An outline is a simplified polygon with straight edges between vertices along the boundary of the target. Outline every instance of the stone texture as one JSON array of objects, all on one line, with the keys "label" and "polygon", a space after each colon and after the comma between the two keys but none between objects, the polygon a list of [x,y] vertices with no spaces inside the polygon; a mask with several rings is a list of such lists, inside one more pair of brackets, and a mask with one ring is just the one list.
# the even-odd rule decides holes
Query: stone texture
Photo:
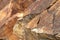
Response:
[{"label": "stone texture", "polygon": [[[0,5],[0,10],[6,6],[8,3],[9,5],[10,0],[1,0]],[[2,6],[2,4],[3,4],[3,5]]]},{"label": "stone texture", "polygon": [[54,26],[54,33],[56,33],[60,34],[60,10],[58,11],[57,11],[55,15]]},{"label": "stone texture", "polygon": [[54,14],[59,10],[60,6],[60,1],[57,1],[54,5],[49,8],[48,11],[49,13]]},{"label": "stone texture", "polygon": [[[12,9],[13,10],[11,15],[13,16],[14,14],[17,14],[17,12],[20,13],[21,11],[24,11],[22,12],[24,17],[23,17],[24,20],[18,20],[19,22],[22,22],[19,24],[18,25],[16,24],[17,26],[14,26],[17,21],[17,17],[16,18],[9,21],[7,23],[5,23],[6,22],[6,20],[3,20],[3,22],[2,23],[4,23],[2,26],[1,26],[1,23],[0,24],[1,27],[0,27],[0,40],[1,38],[3,39],[3,38],[6,38],[7,37],[8,40],[58,40],[55,35],[52,35],[52,34],[55,34],[57,33],[60,34],[60,0],[37,0],[36,2],[35,0],[32,1],[30,0],[30,1],[28,0],[27,2],[26,0],[24,1],[24,0],[22,1],[22,0],[21,1],[19,0],[17,1],[17,0],[13,0],[14,2],[13,2],[13,7],[12,7],[13,9]],[[0,6],[0,10],[3,10],[6,5],[6,4],[9,4],[10,1],[8,2],[8,0],[3,0],[3,2],[2,3],[0,2],[0,4],[1,6]],[[0,12],[2,15],[0,15],[1,16],[0,19],[2,18],[2,15],[5,17],[3,19],[6,17],[4,16],[5,15],[5,12],[8,13],[9,11],[8,12],[5,11],[7,10],[8,6],[7,6],[6,10],[3,12],[3,14],[2,14],[2,12]],[[25,6],[28,9],[25,11]],[[24,23],[23,27],[21,24]],[[20,5],[21,2],[23,5]],[[21,9],[20,9],[20,6],[21,6]],[[33,15],[30,15],[30,14],[33,14]],[[25,2],[25,4],[23,2]],[[30,6],[29,4],[31,4]],[[39,15],[38,13],[40,13]],[[30,15],[30,17],[28,15]],[[28,29],[27,27],[29,27]],[[50,36],[49,34],[51,34]],[[31,3],[28,2],[31,2]],[[26,3],[27,3],[27,6]],[[48,36],[47,36],[48,33]],[[25,13],[25,12],[27,12]],[[35,15],[33,16],[33,15]],[[42,34],[42,33],[44,33]],[[6,1],[7,1],[7,2]],[[25,1],[26,1],[26,2]],[[34,1],[35,1],[35,2]],[[6,3],[5,2],[6,2]],[[4,4],[3,3],[4,3]],[[3,5],[2,5],[3,4]],[[3,8],[3,9],[2,9]],[[36,14],[37,13],[37,14]],[[4,14],[4,15],[3,14]],[[36,14],[36,15],[35,14]],[[31,17],[32,16],[32,17]],[[0,21],[1,22],[1,21]],[[25,27],[26,27],[26,28]],[[33,30],[34,29],[34,30]],[[33,31],[32,30],[33,30]],[[37,30],[37,31],[36,31]],[[35,32],[34,31],[35,31]]]},{"label": "stone texture", "polygon": [[48,8],[48,12],[51,14],[53,14],[53,23],[54,27],[53,25],[54,34],[59,33],[60,33],[60,0],[58,0],[49,10]]},{"label": "stone texture", "polygon": [[52,24],[53,20],[53,15],[48,13],[46,9],[45,11],[40,14],[40,21],[38,25],[39,28],[41,28],[41,31],[40,32],[49,34],[53,34],[53,22]]},{"label": "stone texture", "polygon": [[[33,2],[30,6],[26,8],[24,15],[25,16],[30,14],[31,12],[31,14],[40,13],[46,9],[50,6],[54,4],[53,3],[57,0],[41,0]],[[45,5],[46,5],[46,6],[45,7]]]}]

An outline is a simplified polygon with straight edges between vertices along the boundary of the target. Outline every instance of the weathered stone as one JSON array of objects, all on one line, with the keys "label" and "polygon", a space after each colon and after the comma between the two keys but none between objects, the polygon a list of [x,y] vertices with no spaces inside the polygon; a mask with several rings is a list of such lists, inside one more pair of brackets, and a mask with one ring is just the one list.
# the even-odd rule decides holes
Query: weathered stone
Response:
[{"label": "weathered stone", "polygon": [[[14,26],[14,24],[16,23],[17,20],[16,18],[11,20],[10,21],[6,22],[7,20],[4,20],[0,24],[3,23],[4,25],[2,25],[2,26],[0,25],[1,27],[0,27],[0,38],[4,38],[5,37],[6,38],[7,37],[7,39],[9,39],[9,40],[24,40],[25,39],[25,40],[58,40],[56,39],[55,35],[51,35],[51,36],[49,35],[47,36],[47,34],[54,34],[55,33],[56,34],[56,33],[59,33],[60,34],[60,27],[59,26],[60,26],[60,7],[59,6],[60,6],[60,0],[38,0],[36,1],[34,0],[35,2],[34,2],[30,0],[32,4],[32,5],[30,5],[30,6],[28,4],[26,5],[25,3],[24,5],[20,5],[19,3],[22,3],[23,4],[22,2],[24,2],[24,0],[23,1],[22,0],[21,1],[20,0],[17,1],[17,0],[15,0],[13,1],[13,7],[12,8],[13,8],[12,14],[10,15],[17,14],[16,12],[20,13],[20,11],[22,9],[24,10],[24,7],[23,7],[25,5],[26,8],[28,9],[22,13],[24,13],[23,15],[24,15],[24,17],[26,17],[26,18],[24,19],[23,17],[24,20],[22,20],[22,21],[20,20],[19,21],[21,21],[21,23],[18,26]],[[28,16],[30,13],[32,14],[33,13],[32,17],[34,14],[37,13],[36,16],[35,16],[31,18],[31,16],[30,17]],[[0,7],[0,9],[2,9],[3,10],[6,5],[4,4],[3,5],[1,4],[2,7]],[[8,12],[6,12],[7,9],[4,11],[4,13],[9,13],[10,10],[8,10]],[[8,0],[3,0],[2,4],[4,2],[5,3],[7,1],[8,2]],[[25,25],[27,25],[27,27],[30,27],[30,29],[27,28],[25,29]],[[24,26],[21,26],[22,23],[26,23]],[[3,20],[6,17],[4,16]],[[40,33],[44,33],[44,34],[40,34]],[[20,6],[21,6],[21,9],[20,9]],[[38,13],[41,13],[41,14],[38,14]],[[36,31],[36,32],[33,32],[33,31]],[[28,8],[26,7],[29,6]],[[2,16],[3,14],[1,15],[0,16]],[[7,2],[6,4],[8,4]],[[8,6],[6,8],[8,8]],[[2,12],[0,12],[1,14]],[[25,14],[25,12],[27,13]],[[27,17],[26,17],[27,14]],[[2,17],[1,17],[0,20]],[[31,4],[29,3],[29,4]],[[22,22],[22,21],[24,21]],[[28,0],[29,1],[29,0]],[[10,1],[9,1],[10,2]],[[22,1],[22,2],[21,2]],[[16,2],[16,3],[15,3]],[[3,9],[2,8],[3,8]],[[11,9],[11,8],[10,8]],[[42,13],[41,12],[42,12]],[[5,15],[5,14],[4,14]],[[11,16],[10,16],[11,17]],[[31,19],[30,19],[31,18]],[[26,20],[25,19],[26,19]],[[40,20],[39,20],[40,19]],[[6,22],[6,23],[5,23]],[[13,28],[14,27],[14,28]],[[33,28],[32,28],[33,27]],[[36,27],[36,28],[35,27]],[[32,29],[31,28],[32,28]],[[35,28],[35,29],[34,29]],[[34,29],[34,30],[33,30]],[[33,30],[33,31],[32,31]],[[37,30],[37,31],[36,30]],[[18,36],[18,37],[17,37]],[[19,39],[20,38],[20,39]]]},{"label": "weathered stone", "polygon": [[48,10],[49,13],[53,14],[53,23],[54,27],[53,25],[54,34],[58,33],[59,35],[60,33],[60,0],[59,0],[49,9]]},{"label": "weathered stone", "polygon": [[48,11],[49,13],[54,14],[59,10],[60,10],[60,1],[56,1],[56,3],[48,9]]},{"label": "weathered stone", "polygon": [[58,13],[55,14],[54,26],[54,33],[56,33],[60,34],[60,10],[56,12]]},{"label": "weathered stone", "polygon": [[9,5],[10,0],[1,0],[0,5],[0,10],[4,8],[8,3]]},{"label": "weathered stone", "polygon": [[24,16],[29,15],[31,12],[31,14],[40,13],[46,9],[53,4],[56,0],[40,0],[38,1],[38,0],[33,3],[28,7],[27,8],[24,13]]},{"label": "weathered stone", "polygon": [[37,27],[37,24],[39,20],[40,16],[40,14],[36,16],[29,22],[28,23],[26,26],[28,28],[32,28]]},{"label": "weathered stone", "polygon": [[[40,1],[39,6],[38,4],[36,8],[33,8],[32,14],[33,13],[39,13],[43,11],[49,7],[49,6],[53,5],[54,2],[56,2],[56,0],[41,0],[41,3]],[[35,4],[35,6],[36,6],[36,5]],[[35,9],[35,10],[34,11],[34,9]]]},{"label": "weathered stone", "polygon": [[40,29],[39,33],[40,32],[42,33],[53,34],[53,22],[52,24],[53,20],[53,15],[48,13],[46,9],[45,11],[40,14],[40,21],[38,25],[38,26]]}]

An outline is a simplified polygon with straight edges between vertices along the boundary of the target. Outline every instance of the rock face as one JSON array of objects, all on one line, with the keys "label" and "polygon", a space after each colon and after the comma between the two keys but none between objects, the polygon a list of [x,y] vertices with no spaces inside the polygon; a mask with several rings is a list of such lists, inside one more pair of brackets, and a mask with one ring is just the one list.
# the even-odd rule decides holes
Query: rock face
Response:
[{"label": "rock face", "polygon": [[4,39],[9,40],[60,40],[60,0],[22,0],[24,1],[20,0],[16,1],[18,0],[0,0],[0,39],[3,40],[1,39],[6,40]]},{"label": "rock face", "polygon": [[[8,3],[9,5],[10,0],[9,1],[7,0],[1,0],[0,3],[0,10],[4,8]],[[2,6],[2,4],[3,4],[3,5]]]},{"label": "rock face", "polygon": [[46,9],[45,11],[40,14],[40,20],[38,26],[41,30],[40,33],[42,30],[42,33],[53,34],[53,15],[48,12],[47,11]]},{"label": "rock face", "polygon": [[59,31],[60,26],[59,28],[60,22],[59,24],[60,16],[59,17],[60,13],[59,10],[60,12],[60,1],[58,1],[47,11],[51,14],[53,14],[53,25],[54,33],[59,33],[60,35],[60,29]]}]

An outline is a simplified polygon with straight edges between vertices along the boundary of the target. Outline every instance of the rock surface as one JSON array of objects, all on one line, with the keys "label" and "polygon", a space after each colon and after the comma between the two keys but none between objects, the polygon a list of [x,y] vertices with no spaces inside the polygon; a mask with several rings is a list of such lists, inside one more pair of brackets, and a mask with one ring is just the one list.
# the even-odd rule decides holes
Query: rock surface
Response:
[{"label": "rock surface", "polygon": [[0,39],[3,40],[1,39],[6,40],[60,40],[60,0],[22,0],[24,1],[20,0],[16,1],[18,0],[0,0]]}]

